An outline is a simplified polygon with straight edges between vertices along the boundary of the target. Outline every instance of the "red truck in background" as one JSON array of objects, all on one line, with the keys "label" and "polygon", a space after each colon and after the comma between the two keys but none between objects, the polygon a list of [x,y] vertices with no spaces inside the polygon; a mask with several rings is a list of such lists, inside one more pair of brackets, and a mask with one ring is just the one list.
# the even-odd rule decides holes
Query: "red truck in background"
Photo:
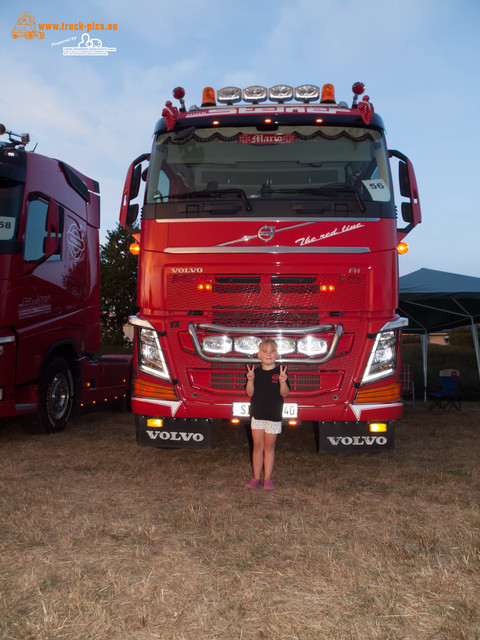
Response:
[{"label": "red truck in background", "polygon": [[29,134],[15,134],[0,124],[0,135],[9,133],[9,141],[0,143],[0,417],[17,416],[24,430],[29,433],[52,433],[64,428],[70,416],[86,405],[92,406],[114,401],[119,403],[129,395],[131,356],[105,356],[97,359],[92,355],[99,347],[100,335],[99,245],[100,205],[99,184],[61,161],[25,150]]},{"label": "red truck in background", "polygon": [[[402,238],[422,220],[413,166],[402,153],[387,150],[383,121],[375,112],[362,83],[354,83],[352,106],[336,101],[333,85],[314,85],[235,88],[205,89],[201,106],[185,109],[184,90],[178,87],[172,94],[180,101],[179,109],[168,101],[155,128],[152,151],[137,158],[128,169],[119,219],[139,240],[138,315],[129,320],[135,328],[132,408],[136,420],[137,442],[158,447],[210,446],[212,419],[249,420],[249,404],[245,393],[246,365],[257,361],[258,342],[267,335],[277,340],[280,363],[286,365],[291,391],[284,408],[284,420],[312,421],[318,451],[388,451],[394,447],[395,422],[403,413],[399,378],[401,329],[408,321],[398,316],[398,253],[406,248]],[[402,222],[398,223],[390,159],[398,165],[400,210]],[[146,179],[140,230],[134,228],[139,210],[139,186],[142,177]]]}]

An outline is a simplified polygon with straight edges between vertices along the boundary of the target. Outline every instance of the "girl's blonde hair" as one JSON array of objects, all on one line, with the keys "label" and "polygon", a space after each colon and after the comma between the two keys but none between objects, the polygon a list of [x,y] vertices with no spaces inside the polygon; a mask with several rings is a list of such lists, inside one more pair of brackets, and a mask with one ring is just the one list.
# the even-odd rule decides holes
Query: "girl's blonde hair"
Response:
[{"label": "girl's blonde hair", "polygon": [[271,346],[273,351],[278,352],[277,345],[274,339],[272,338],[264,338],[260,343],[258,348],[259,352],[262,348],[267,346]]}]

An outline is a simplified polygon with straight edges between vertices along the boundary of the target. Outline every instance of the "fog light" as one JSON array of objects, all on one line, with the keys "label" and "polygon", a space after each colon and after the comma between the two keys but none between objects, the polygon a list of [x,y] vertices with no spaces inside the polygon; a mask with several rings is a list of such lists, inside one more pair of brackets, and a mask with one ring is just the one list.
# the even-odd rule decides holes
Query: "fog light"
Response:
[{"label": "fog light", "polygon": [[208,353],[217,354],[226,354],[232,350],[233,343],[231,338],[222,334],[221,336],[211,336],[205,337],[202,341],[202,346],[204,351]]},{"label": "fog light", "polygon": [[299,339],[297,343],[297,351],[303,355],[312,356],[322,355],[326,353],[328,349],[328,344],[325,339],[319,338],[312,336],[306,336],[306,337]]},{"label": "fog light", "polygon": [[253,355],[257,354],[259,350],[259,346],[262,340],[261,338],[253,336],[243,336],[235,339],[234,343],[235,347],[235,351],[245,354],[249,355]]},{"label": "fog light", "polygon": [[283,355],[295,352],[295,346],[296,346],[294,338],[279,337],[275,337],[274,339],[277,346],[277,351],[279,355]]}]

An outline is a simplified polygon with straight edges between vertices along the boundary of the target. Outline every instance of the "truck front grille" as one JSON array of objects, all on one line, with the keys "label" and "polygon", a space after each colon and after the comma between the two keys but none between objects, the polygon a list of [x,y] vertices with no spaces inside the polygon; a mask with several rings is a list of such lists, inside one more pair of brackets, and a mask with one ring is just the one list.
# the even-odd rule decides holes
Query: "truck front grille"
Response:
[{"label": "truck front grille", "polygon": [[[339,388],[343,377],[342,371],[320,371],[317,367],[307,370],[294,365],[287,369],[291,392],[301,395],[311,395],[335,390]],[[246,383],[246,368],[230,368],[223,370],[219,367],[211,370],[205,369],[201,370],[195,369],[190,370],[190,376],[195,386],[208,390],[227,393],[244,391]]]}]

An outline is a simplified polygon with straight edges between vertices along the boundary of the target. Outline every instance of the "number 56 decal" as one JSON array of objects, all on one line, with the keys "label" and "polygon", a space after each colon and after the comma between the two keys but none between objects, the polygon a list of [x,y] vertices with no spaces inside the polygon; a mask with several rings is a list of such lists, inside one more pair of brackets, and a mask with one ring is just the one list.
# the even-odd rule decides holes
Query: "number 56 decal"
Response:
[{"label": "number 56 decal", "polygon": [[364,180],[362,181],[374,201],[386,202],[390,201],[391,196],[390,191],[387,185],[383,179],[373,179],[369,180]]}]

